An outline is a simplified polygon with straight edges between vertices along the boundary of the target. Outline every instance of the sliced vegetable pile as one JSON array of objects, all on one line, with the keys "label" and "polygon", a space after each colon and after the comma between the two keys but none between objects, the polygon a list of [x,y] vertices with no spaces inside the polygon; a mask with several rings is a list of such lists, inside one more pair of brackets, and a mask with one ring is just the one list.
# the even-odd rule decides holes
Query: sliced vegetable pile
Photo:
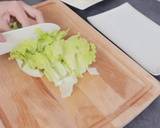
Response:
[{"label": "sliced vegetable pile", "polygon": [[21,43],[14,49],[11,51],[10,55],[10,59],[14,59],[21,63],[20,66],[22,69],[26,67],[27,67],[26,70],[37,71],[47,77],[49,81],[53,81],[55,84],[55,86],[59,86],[62,96],[63,97],[65,97],[70,96],[73,90],[73,86],[78,82],[77,78],[82,76],[87,70],[90,64],[91,64],[95,61],[96,55],[96,48],[94,44],[81,37],[78,35],[74,35],[66,39],[64,38],[67,34],[67,32],[65,31],[61,31],[45,32],[40,29],[36,29],[37,39],[29,39],[25,40]]}]

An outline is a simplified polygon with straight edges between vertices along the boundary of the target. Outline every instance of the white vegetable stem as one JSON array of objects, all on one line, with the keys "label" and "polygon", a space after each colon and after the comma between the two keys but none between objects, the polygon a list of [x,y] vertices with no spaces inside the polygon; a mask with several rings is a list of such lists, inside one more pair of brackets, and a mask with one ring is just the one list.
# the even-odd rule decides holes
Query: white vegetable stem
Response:
[{"label": "white vegetable stem", "polygon": [[88,74],[95,75],[99,75],[99,73],[95,67],[90,67],[86,70],[90,73]]},{"label": "white vegetable stem", "polygon": [[77,82],[78,81],[76,77],[70,76],[67,77],[62,80],[62,81],[60,86],[59,86],[61,94],[61,95],[63,98],[66,97],[71,96],[71,95],[73,91],[73,87]]},{"label": "white vegetable stem", "polygon": [[20,60],[16,60],[17,63],[20,69],[25,73],[33,77],[42,77],[43,75],[40,71],[35,69],[31,69],[29,66],[25,65],[22,64],[24,63]]}]

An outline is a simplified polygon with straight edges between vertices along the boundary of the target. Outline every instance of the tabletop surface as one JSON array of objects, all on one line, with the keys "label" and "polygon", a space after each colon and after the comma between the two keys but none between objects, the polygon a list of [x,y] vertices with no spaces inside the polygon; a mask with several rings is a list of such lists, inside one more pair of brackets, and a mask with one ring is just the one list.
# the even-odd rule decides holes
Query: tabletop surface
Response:
[{"label": "tabletop surface", "polygon": [[[138,10],[155,22],[160,25],[160,2],[157,1],[159,0],[104,0],[104,1],[85,10],[79,10],[71,7],[76,13],[86,20],[86,17],[98,14],[111,9],[115,7],[120,5],[125,2],[129,2],[132,5]],[[160,97],[159,97],[142,113],[124,128],[160,128]],[[24,0],[30,4],[34,4],[42,1],[44,0]]]}]

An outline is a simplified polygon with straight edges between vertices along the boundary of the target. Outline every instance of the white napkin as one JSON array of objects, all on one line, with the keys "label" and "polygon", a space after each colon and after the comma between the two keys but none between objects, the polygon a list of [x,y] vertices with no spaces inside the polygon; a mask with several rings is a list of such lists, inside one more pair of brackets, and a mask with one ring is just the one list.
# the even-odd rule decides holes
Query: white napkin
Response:
[{"label": "white napkin", "polygon": [[70,5],[79,9],[83,10],[103,0],[60,0]]},{"label": "white napkin", "polygon": [[136,61],[140,64],[153,75],[160,75],[160,26],[155,23],[135,9],[134,9],[130,4],[126,3],[116,8],[98,15],[90,17],[88,17],[89,22],[92,24],[107,37],[123,50]]}]

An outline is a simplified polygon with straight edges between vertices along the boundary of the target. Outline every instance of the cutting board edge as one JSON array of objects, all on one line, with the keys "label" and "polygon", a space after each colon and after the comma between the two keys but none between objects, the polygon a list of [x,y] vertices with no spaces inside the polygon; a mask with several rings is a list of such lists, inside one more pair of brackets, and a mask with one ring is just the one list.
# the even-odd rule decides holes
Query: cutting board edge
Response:
[{"label": "cutting board edge", "polygon": [[[122,113],[117,117],[111,121],[111,124],[116,128],[121,128],[128,124],[129,123],[140,114],[153,102],[156,98],[160,96],[160,87],[158,86],[156,87],[154,87],[146,93],[136,102],[128,109]],[[125,122],[122,121],[125,119]]]},{"label": "cutting board edge", "polygon": [[160,90],[159,86],[155,86],[157,87],[153,87],[139,98],[137,101],[132,104],[129,108],[125,110],[114,118],[108,122],[108,120],[105,120],[105,117],[99,124],[95,124],[93,127],[93,128],[97,128],[98,126],[98,128],[103,126],[108,127],[113,126],[110,128],[122,128],[132,121],[133,120],[149,106],[159,95],[160,97]]}]

